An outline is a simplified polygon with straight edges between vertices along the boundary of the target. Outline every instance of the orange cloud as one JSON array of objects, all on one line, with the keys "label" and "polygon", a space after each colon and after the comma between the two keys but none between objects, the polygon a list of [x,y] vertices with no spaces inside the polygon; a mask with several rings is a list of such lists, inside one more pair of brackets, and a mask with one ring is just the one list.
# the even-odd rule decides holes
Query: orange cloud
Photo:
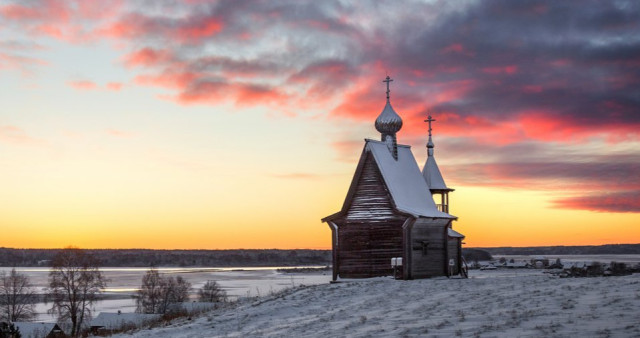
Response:
[{"label": "orange cloud", "polygon": [[107,134],[112,136],[124,138],[127,138],[131,136],[131,133],[115,129],[109,128],[111,129],[107,129],[106,132]]},{"label": "orange cloud", "polygon": [[287,179],[306,180],[316,180],[320,178],[320,175],[315,174],[311,173],[292,173],[288,174],[276,174],[270,175],[277,178]]}]

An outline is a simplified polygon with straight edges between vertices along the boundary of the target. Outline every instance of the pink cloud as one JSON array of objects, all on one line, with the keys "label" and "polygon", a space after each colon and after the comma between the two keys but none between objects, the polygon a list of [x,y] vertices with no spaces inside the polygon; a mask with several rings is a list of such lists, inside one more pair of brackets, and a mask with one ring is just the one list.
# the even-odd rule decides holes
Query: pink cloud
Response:
[{"label": "pink cloud", "polygon": [[206,18],[196,22],[192,22],[184,26],[179,28],[176,33],[176,37],[181,41],[190,42],[198,41],[198,40],[212,36],[218,33],[223,29],[224,25],[222,21],[215,18]]},{"label": "pink cloud", "polygon": [[258,104],[264,104],[276,106],[284,104],[291,98],[286,94],[281,92],[276,88],[257,85],[248,85],[236,83],[212,82],[202,82],[188,88],[177,97],[177,101],[183,104],[206,103],[214,104],[231,100],[238,106],[244,107],[247,106],[254,106]]},{"label": "pink cloud", "polygon": [[363,146],[363,138],[358,140],[341,140],[332,142],[331,145],[334,150],[338,156],[338,160],[343,162],[352,163],[357,162],[359,154],[362,150]]},{"label": "pink cloud", "polygon": [[482,68],[482,72],[489,74],[506,74],[510,75],[514,74],[518,72],[518,66],[516,65],[508,65],[510,66],[489,67]]},{"label": "pink cloud", "polygon": [[26,74],[30,73],[33,66],[42,65],[48,65],[48,62],[37,58],[16,54],[11,53],[7,53],[0,51],[0,70],[4,69],[9,70],[19,70]]},{"label": "pink cloud", "polygon": [[97,88],[98,87],[94,82],[87,80],[80,80],[76,81],[68,81],[67,84],[72,87],[79,90],[92,90]]},{"label": "pink cloud", "polygon": [[137,13],[130,13],[121,17],[116,21],[99,29],[98,34],[109,37],[120,39],[124,38],[129,39],[141,38],[153,36],[168,38],[176,42],[192,44],[201,42],[202,40],[215,35],[221,32],[224,26],[224,21],[219,18],[213,17],[201,17],[196,15],[182,19],[176,19],[165,17],[152,17]]},{"label": "pink cloud", "polygon": [[626,191],[622,192],[618,192],[602,194],[561,198],[557,199],[553,202],[555,207],[565,209],[569,209],[586,210],[598,212],[618,212],[622,213],[633,212],[637,213],[640,212],[640,193],[637,191]]},{"label": "pink cloud", "polygon": [[125,56],[125,63],[128,67],[141,66],[153,66],[160,65],[164,63],[172,60],[172,54],[167,50],[158,50],[153,48],[147,47],[138,50]]},{"label": "pink cloud", "polygon": [[28,135],[24,130],[18,127],[9,125],[0,125],[0,141],[7,143],[21,145],[33,145],[42,143],[43,142]]},{"label": "pink cloud", "polygon": [[104,20],[114,17],[122,8],[122,0],[106,0],[97,2],[77,0],[64,1],[58,0],[43,0],[21,4],[11,4],[0,7],[0,15],[7,19],[7,22],[19,26],[24,31],[31,35],[37,36],[41,35],[72,42],[85,42],[97,39],[95,30]]},{"label": "pink cloud", "polygon": [[106,88],[110,90],[117,91],[119,91],[123,86],[123,84],[118,82],[110,82],[106,84]]},{"label": "pink cloud", "polygon": [[138,85],[148,85],[176,89],[181,89],[183,90],[189,86],[194,81],[199,78],[199,74],[195,72],[186,72],[178,70],[166,69],[162,72],[154,75],[137,75],[134,80]]}]

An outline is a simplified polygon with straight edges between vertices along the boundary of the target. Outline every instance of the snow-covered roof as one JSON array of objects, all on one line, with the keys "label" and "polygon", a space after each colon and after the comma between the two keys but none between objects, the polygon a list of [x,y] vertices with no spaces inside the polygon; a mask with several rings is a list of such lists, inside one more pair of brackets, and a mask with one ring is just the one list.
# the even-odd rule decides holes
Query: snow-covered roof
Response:
[{"label": "snow-covered roof", "polygon": [[124,313],[118,312],[116,313],[100,312],[97,317],[91,320],[90,325],[92,327],[103,327],[107,329],[118,329],[126,325],[133,325],[137,327],[142,325],[147,322],[160,318],[159,314]]},{"label": "snow-covered roof", "polygon": [[448,228],[448,236],[450,237],[461,238],[465,238],[465,236],[454,230],[450,228]]},{"label": "snow-covered roof", "polygon": [[62,332],[59,326],[55,323],[46,323],[24,322],[13,322],[16,328],[18,328],[22,338],[36,338],[45,337],[49,335],[52,331],[57,332]]},{"label": "snow-covered roof", "polygon": [[366,139],[366,146],[371,152],[378,166],[396,207],[400,211],[419,217],[456,218],[451,215],[438,210],[430,193],[429,188],[421,174],[417,164],[409,146],[403,145],[398,145],[398,160],[394,159],[387,145],[383,142]]},{"label": "snow-covered roof", "polygon": [[433,155],[429,155],[424,166],[422,174],[427,184],[431,190],[453,190],[446,186],[445,182],[439,169],[434,156]]}]

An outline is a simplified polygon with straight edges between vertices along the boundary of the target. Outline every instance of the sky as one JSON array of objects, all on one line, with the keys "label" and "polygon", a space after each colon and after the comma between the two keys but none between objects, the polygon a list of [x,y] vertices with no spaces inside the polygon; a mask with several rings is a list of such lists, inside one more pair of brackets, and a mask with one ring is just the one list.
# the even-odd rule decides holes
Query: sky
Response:
[{"label": "sky", "polygon": [[435,154],[447,185],[456,190],[450,196],[450,212],[459,218],[453,227],[464,234],[467,247],[640,243],[640,3],[636,1],[422,1],[202,1],[117,1],[0,0],[0,229],[0,247],[57,248],[71,245],[89,248],[224,249],[237,248],[298,248],[329,249],[331,229],[319,219],[340,211],[366,138],[380,139],[373,122],[386,104],[384,76],[392,76],[391,103],[404,122],[397,142],[410,145],[420,168],[426,159],[427,115],[433,115]]}]

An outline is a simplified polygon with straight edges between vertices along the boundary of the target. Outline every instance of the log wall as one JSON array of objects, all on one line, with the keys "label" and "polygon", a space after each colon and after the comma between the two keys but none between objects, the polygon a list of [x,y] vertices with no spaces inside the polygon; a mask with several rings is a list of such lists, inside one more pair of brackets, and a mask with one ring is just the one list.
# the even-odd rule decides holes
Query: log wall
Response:
[{"label": "log wall", "polygon": [[447,253],[447,226],[448,220],[438,220],[419,219],[414,223],[411,233],[411,278],[423,278],[447,275],[448,256]]},{"label": "log wall", "polygon": [[460,261],[459,263],[460,249],[460,240],[457,238],[449,238],[448,241],[448,256],[447,263],[450,259],[454,259],[455,265],[451,271],[451,275],[455,275],[459,274],[459,269]]},{"label": "log wall", "polygon": [[338,226],[338,243],[337,247],[338,275],[343,278],[362,278],[379,276],[392,275],[390,261],[392,257],[402,257],[402,225],[407,217],[395,213],[390,195],[384,183],[380,172],[371,154],[367,153],[358,182],[354,189],[350,205],[346,214],[335,222]]}]

